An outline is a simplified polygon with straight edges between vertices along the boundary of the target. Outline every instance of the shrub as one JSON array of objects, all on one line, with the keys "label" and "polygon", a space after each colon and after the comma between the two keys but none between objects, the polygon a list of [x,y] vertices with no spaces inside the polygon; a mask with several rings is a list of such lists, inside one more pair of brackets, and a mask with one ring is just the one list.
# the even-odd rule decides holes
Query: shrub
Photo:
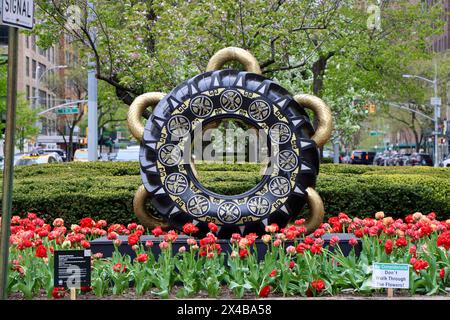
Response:
[{"label": "shrub", "polygon": [[[97,162],[93,163],[70,163],[21,167],[15,169],[14,179],[13,214],[23,214],[27,212],[38,212],[47,220],[60,217],[69,223],[74,223],[84,216],[90,216],[95,219],[106,219],[111,222],[126,223],[136,219],[132,207],[133,196],[141,181],[138,162]],[[386,167],[322,164],[316,188],[324,200],[326,214],[329,216],[342,211],[352,216],[365,216],[381,210],[391,215],[398,217],[418,211],[426,213],[435,211],[440,219],[450,218],[450,170],[446,168],[412,167]],[[228,195],[242,193],[253,187],[261,178],[259,165],[226,165],[226,172],[223,165],[197,164],[198,175],[204,186],[215,192]]]},{"label": "shrub", "polygon": [[322,164],[329,164],[334,163],[334,159],[332,158],[322,158],[321,161]]}]

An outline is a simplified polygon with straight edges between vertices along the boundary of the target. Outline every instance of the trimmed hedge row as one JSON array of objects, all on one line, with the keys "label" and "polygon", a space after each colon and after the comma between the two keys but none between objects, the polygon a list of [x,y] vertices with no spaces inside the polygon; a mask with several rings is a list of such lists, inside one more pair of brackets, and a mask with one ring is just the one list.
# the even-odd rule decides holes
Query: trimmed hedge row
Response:
[{"label": "trimmed hedge row", "polygon": [[[141,183],[138,163],[134,162],[123,163],[98,162],[94,163],[72,163],[19,167],[15,170],[13,208],[15,214],[23,214],[27,212],[37,212],[49,221],[60,216],[68,223],[76,223],[81,217],[90,216],[95,219],[106,219],[110,222],[125,223],[136,220],[132,208],[132,199],[137,188]],[[386,167],[324,164],[321,166],[317,189],[324,201],[327,215],[334,215],[340,212],[345,212],[351,216],[371,216],[374,212],[382,210],[390,215],[402,217],[407,214],[419,211],[426,213],[433,211],[442,219],[450,217],[450,170],[446,168],[414,167]],[[226,165],[227,171],[224,171],[224,165],[197,165],[198,176],[205,186],[215,192],[223,194],[239,194],[253,187],[261,178],[259,165]]]}]

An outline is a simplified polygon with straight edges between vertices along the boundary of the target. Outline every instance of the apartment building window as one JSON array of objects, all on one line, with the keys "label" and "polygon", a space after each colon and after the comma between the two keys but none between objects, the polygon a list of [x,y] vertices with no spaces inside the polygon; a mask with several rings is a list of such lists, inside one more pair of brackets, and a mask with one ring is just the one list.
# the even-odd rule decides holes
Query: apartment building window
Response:
[{"label": "apartment building window", "polygon": [[46,66],[44,64],[40,63],[39,64],[39,71],[38,78],[40,78],[46,71]]},{"label": "apartment building window", "polygon": [[75,51],[73,54],[73,59],[74,63],[78,63],[79,61],[79,57],[77,53]]},{"label": "apartment building window", "polygon": [[32,107],[34,108],[37,103],[37,101],[36,96],[37,96],[36,92],[36,88],[34,86],[32,89],[32,98],[31,96],[32,102]]},{"label": "apartment building window", "polygon": [[38,105],[41,106],[45,107],[46,109],[47,105],[47,98],[46,100],[47,95],[45,91],[41,90],[39,90],[39,101]]},{"label": "apartment building window", "polygon": [[36,36],[34,35],[32,35],[31,40],[32,50],[35,51],[36,51]]},{"label": "apartment building window", "polygon": [[44,51],[42,48],[38,48],[38,53],[43,56],[45,57],[46,55],[45,49]]},{"label": "apartment building window", "polygon": [[28,50],[29,48],[29,38],[31,37],[27,36],[25,37],[26,47]]},{"label": "apartment building window", "polygon": [[30,66],[30,58],[28,57],[26,57],[26,67],[25,65],[26,69],[26,75],[28,78],[30,74],[29,70]]},{"label": "apartment building window", "polygon": [[36,60],[33,59],[32,62],[32,78],[35,79],[36,79],[36,74],[37,64]]},{"label": "apartment building window", "polygon": [[71,52],[67,51],[66,50],[65,55],[66,64],[69,65],[71,64],[71,58],[70,53]]},{"label": "apartment building window", "polygon": [[45,118],[42,118],[41,123],[42,123],[42,127],[41,134],[46,135],[47,135],[47,118],[43,117]]},{"label": "apartment building window", "polygon": [[28,85],[26,85],[26,99],[29,100],[30,100],[30,86]]}]

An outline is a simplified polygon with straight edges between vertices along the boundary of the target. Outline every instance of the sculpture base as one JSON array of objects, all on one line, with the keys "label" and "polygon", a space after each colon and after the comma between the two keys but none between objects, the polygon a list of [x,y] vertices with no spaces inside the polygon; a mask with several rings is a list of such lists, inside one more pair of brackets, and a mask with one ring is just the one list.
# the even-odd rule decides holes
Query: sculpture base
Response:
[{"label": "sculpture base", "polygon": [[[344,233],[330,233],[332,234],[327,234],[322,237],[324,241],[324,247],[328,247],[331,237],[336,236],[340,239],[339,245],[344,255],[347,256],[350,252],[352,247],[349,243],[349,239],[355,239],[359,242],[355,246],[355,253],[359,256],[362,249],[361,240],[352,234]],[[92,254],[98,253],[102,253],[104,258],[111,257],[114,250],[114,245],[112,240],[109,240],[105,237],[101,237],[90,242]],[[151,240],[153,243],[152,251],[156,259],[160,252],[159,244],[162,242],[162,238],[158,238],[153,236],[145,235],[140,238],[140,241],[144,246],[146,241]],[[128,236],[119,236],[119,239],[123,242],[119,248],[120,253],[129,255],[133,260],[136,255],[135,253],[127,242]],[[180,235],[176,241],[171,245],[174,253],[178,252],[179,248],[183,246],[188,247],[186,242],[187,236]],[[259,238],[255,242],[259,260],[262,260],[267,250],[267,245],[263,243]],[[226,253],[231,253],[232,247],[229,240],[222,239],[218,241],[222,248],[222,251]],[[294,241],[285,241],[285,248],[290,245],[293,245]]]}]

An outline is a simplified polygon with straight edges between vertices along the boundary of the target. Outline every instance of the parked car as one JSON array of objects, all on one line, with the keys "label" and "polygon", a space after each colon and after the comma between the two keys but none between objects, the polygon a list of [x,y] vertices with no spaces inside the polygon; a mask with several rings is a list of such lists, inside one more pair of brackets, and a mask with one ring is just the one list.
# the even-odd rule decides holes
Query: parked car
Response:
[{"label": "parked car", "polygon": [[432,158],[429,154],[421,153],[413,153],[410,157],[408,163],[413,166],[433,166],[433,162]]},{"label": "parked car", "polygon": [[61,156],[62,161],[66,162],[67,160],[67,156],[65,151],[61,149],[38,149],[39,154],[44,154],[55,153],[59,155],[60,158]]},{"label": "parked car", "polygon": [[393,155],[388,159],[387,164],[391,166],[405,166],[409,162],[411,154],[402,154],[398,153]]},{"label": "parked car", "polygon": [[[82,149],[77,149],[74,154],[73,161],[76,162],[87,162],[89,161],[88,156],[88,149],[86,148],[80,148]],[[98,157],[97,158],[97,159],[101,159],[101,156],[99,152],[97,152]]]},{"label": "parked car", "polygon": [[117,157],[117,153],[109,153],[107,157],[107,160],[110,161],[115,161],[113,160]]},{"label": "parked car", "polygon": [[373,164],[376,152],[370,152],[358,150],[356,150],[352,152],[350,164],[362,164],[366,165]]},{"label": "parked car", "polygon": [[385,160],[387,163],[388,156],[387,154],[380,152],[379,152],[375,155],[373,164],[376,165],[381,166],[385,165]]},{"label": "parked car", "polygon": [[76,162],[88,162],[88,149],[83,148],[81,149],[77,149],[74,154],[73,161]]},{"label": "parked car", "polygon": [[59,162],[57,158],[56,158],[54,154],[45,154],[41,155],[38,153],[31,153],[33,154],[21,156],[14,165],[20,166],[24,166],[38,164],[42,164],[57,163]]},{"label": "parked car", "polygon": [[126,149],[121,149],[118,151],[116,157],[111,161],[119,161],[117,162],[126,161],[139,161],[139,146],[135,147],[134,146]]},{"label": "parked car", "polygon": [[450,168],[450,157],[442,161],[441,166],[444,167]]}]

